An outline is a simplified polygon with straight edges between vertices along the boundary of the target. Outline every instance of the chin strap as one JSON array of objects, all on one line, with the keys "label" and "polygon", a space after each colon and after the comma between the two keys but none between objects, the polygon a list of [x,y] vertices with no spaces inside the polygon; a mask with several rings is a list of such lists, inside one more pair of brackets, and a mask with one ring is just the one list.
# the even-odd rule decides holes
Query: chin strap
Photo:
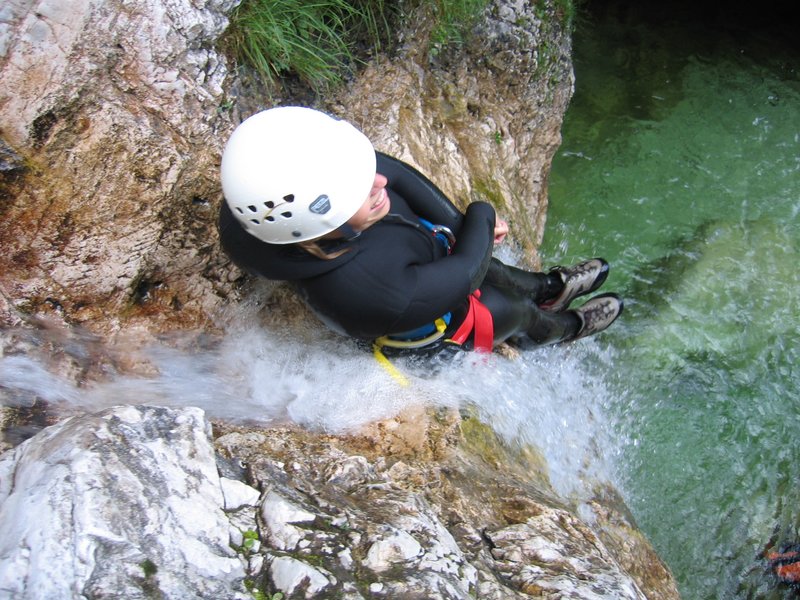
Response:
[{"label": "chin strap", "polygon": [[344,223],[335,230],[337,232],[341,234],[343,238],[347,241],[351,241],[355,239],[361,235],[361,232],[354,229],[348,224]]}]

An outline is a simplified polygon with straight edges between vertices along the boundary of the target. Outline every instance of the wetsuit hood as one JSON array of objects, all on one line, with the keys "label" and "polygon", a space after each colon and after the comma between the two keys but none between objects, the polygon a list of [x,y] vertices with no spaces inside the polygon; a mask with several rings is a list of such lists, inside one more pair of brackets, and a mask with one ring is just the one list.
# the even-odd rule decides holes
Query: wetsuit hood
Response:
[{"label": "wetsuit hood", "polygon": [[335,241],[322,248],[331,253],[347,248],[348,252],[329,260],[321,260],[296,245],[279,245],[265,243],[247,233],[225,203],[220,207],[219,224],[220,243],[230,256],[236,256],[236,265],[252,274],[275,280],[293,281],[307,279],[319,276],[336,269],[350,261],[358,254],[359,248],[358,239],[352,242],[342,241]]}]

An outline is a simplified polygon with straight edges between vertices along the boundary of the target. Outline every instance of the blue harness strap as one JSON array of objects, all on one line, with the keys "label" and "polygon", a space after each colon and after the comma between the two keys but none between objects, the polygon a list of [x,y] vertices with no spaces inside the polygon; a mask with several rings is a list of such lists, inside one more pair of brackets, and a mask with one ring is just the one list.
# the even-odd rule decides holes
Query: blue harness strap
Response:
[{"label": "blue harness strap", "polygon": [[442,243],[448,254],[452,252],[452,247],[455,243],[455,236],[449,228],[442,225],[436,225],[420,217],[417,218],[423,226],[430,231],[437,240]]},{"label": "blue harness strap", "polygon": [[439,321],[443,321],[445,329],[450,323],[452,315],[449,312],[434,322],[426,324],[413,330],[397,333],[393,333],[388,336],[392,339],[407,341],[418,340],[427,337],[436,333],[440,327]]}]

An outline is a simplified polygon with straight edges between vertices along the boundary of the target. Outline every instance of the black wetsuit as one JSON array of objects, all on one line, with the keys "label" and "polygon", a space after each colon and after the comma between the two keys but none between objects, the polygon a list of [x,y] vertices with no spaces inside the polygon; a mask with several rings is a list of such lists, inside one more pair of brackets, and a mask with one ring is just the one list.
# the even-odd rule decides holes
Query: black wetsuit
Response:
[{"label": "black wetsuit", "polygon": [[[371,340],[384,335],[408,331],[430,323],[448,312],[452,314],[448,335],[454,331],[466,316],[469,294],[480,287],[482,301],[493,314],[495,343],[516,335],[527,335],[536,343],[551,343],[574,335],[578,326],[578,318],[572,313],[549,314],[538,309],[536,304],[556,294],[555,283],[545,274],[528,272],[505,265],[492,257],[495,210],[485,202],[472,202],[463,215],[427,178],[405,163],[379,153],[377,171],[388,178],[387,190],[391,203],[390,214],[351,240],[325,240],[321,247],[330,255],[347,247],[347,252],[329,260],[319,259],[296,245],[276,245],[263,242],[246,232],[223,202],[220,210],[219,229],[222,246],[236,264],[248,272],[271,279],[291,281],[312,309],[331,328],[356,338]],[[457,240],[449,255],[442,243],[420,224],[418,217],[451,228]]]}]

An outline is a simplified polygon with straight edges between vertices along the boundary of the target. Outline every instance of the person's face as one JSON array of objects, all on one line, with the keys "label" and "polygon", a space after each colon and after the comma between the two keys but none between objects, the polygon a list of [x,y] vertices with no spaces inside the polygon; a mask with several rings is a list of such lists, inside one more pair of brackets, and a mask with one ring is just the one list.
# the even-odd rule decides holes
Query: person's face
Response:
[{"label": "person's face", "polygon": [[376,173],[372,188],[367,198],[359,209],[347,222],[355,231],[360,232],[365,230],[388,214],[390,207],[390,200],[386,190],[386,186],[388,182],[386,177],[378,173]]}]

